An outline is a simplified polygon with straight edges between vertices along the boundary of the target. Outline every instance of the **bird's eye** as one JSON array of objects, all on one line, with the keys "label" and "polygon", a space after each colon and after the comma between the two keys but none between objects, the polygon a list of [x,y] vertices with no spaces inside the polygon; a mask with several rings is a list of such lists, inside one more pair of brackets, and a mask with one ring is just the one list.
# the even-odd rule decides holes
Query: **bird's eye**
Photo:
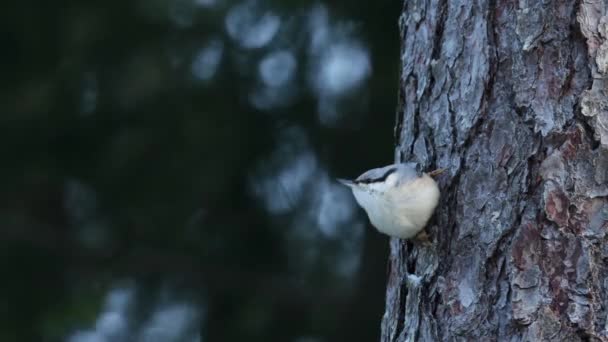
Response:
[{"label": "bird's eye", "polygon": [[369,184],[385,182],[389,175],[394,175],[394,173],[397,169],[396,168],[392,168],[388,170],[385,173],[378,177],[373,177],[369,176],[366,178],[361,178],[366,176],[364,175],[362,176],[356,180],[355,181],[356,183],[361,184]]}]

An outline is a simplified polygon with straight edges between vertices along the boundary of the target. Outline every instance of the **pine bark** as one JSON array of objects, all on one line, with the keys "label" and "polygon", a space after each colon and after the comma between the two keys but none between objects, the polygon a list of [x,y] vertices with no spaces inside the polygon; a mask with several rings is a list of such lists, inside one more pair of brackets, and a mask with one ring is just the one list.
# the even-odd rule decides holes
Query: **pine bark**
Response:
[{"label": "pine bark", "polygon": [[442,193],[441,203],[427,228],[431,244],[391,239],[385,313],[382,323],[381,341],[608,341],[608,87],[608,1],[579,1],[433,0],[405,0],[399,24],[401,35],[401,73],[396,132],[396,161],[417,160],[429,169],[446,168],[447,172],[438,179]]}]

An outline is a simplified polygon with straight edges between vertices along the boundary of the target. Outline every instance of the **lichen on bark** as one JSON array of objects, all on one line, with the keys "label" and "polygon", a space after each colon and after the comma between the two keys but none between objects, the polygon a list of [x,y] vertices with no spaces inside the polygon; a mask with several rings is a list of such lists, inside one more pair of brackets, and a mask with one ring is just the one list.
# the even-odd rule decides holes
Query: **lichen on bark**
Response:
[{"label": "lichen on bark", "polygon": [[581,111],[583,115],[587,117],[594,130],[594,136],[603,146],[608,147],[608,99],[606,91],[608,84],[608,27],[607,4],[603,1],[596,1],[585,0],[581,2],[577,17],[580,28],[586,40],[589,57],[589,64],[593,78],[593,83],[591,89],[585,91],[582,96],[581,103]]}]

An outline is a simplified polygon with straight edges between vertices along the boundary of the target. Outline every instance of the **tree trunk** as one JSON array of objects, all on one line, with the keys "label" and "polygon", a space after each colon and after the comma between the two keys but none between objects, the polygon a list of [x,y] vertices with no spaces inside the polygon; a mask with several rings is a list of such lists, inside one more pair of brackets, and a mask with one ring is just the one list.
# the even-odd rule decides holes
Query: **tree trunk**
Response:
[{"label": "tree trunk", "polygon": [[605,91],[608,69],[608,3],[600,0],[565,1],[445,0],[406,0],[400,20],[402,72],[400,80],[396,159],[419,161],[429,169],[441,167],[449,170],[439,178],[442,198],[434,217],[427,227],[431,245],[392,239],[385,315],[382,324],[382,341],[521,341],[559,341],[608,340],[608,242],[606,237],[608,214],[608,96]]}]

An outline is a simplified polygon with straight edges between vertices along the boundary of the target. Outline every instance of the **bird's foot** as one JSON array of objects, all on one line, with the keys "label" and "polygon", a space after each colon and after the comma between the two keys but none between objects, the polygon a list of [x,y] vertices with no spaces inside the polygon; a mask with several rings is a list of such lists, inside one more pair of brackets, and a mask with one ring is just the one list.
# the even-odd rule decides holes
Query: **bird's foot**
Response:
[{"label": "bird's foot", "polygon": [[427,247],[432,245],[430,238],[430,237],[426,231],[424,230],[423,230],[417,234],[414,238],[417,242],[420,242],[423,246],[427,246]]},{"label": "bird's foot", "polygon": [[428,173],[429,176],[434,177],[439,175],[446,171],[446,169],[440,168],[438,169],[437,169]]}]

